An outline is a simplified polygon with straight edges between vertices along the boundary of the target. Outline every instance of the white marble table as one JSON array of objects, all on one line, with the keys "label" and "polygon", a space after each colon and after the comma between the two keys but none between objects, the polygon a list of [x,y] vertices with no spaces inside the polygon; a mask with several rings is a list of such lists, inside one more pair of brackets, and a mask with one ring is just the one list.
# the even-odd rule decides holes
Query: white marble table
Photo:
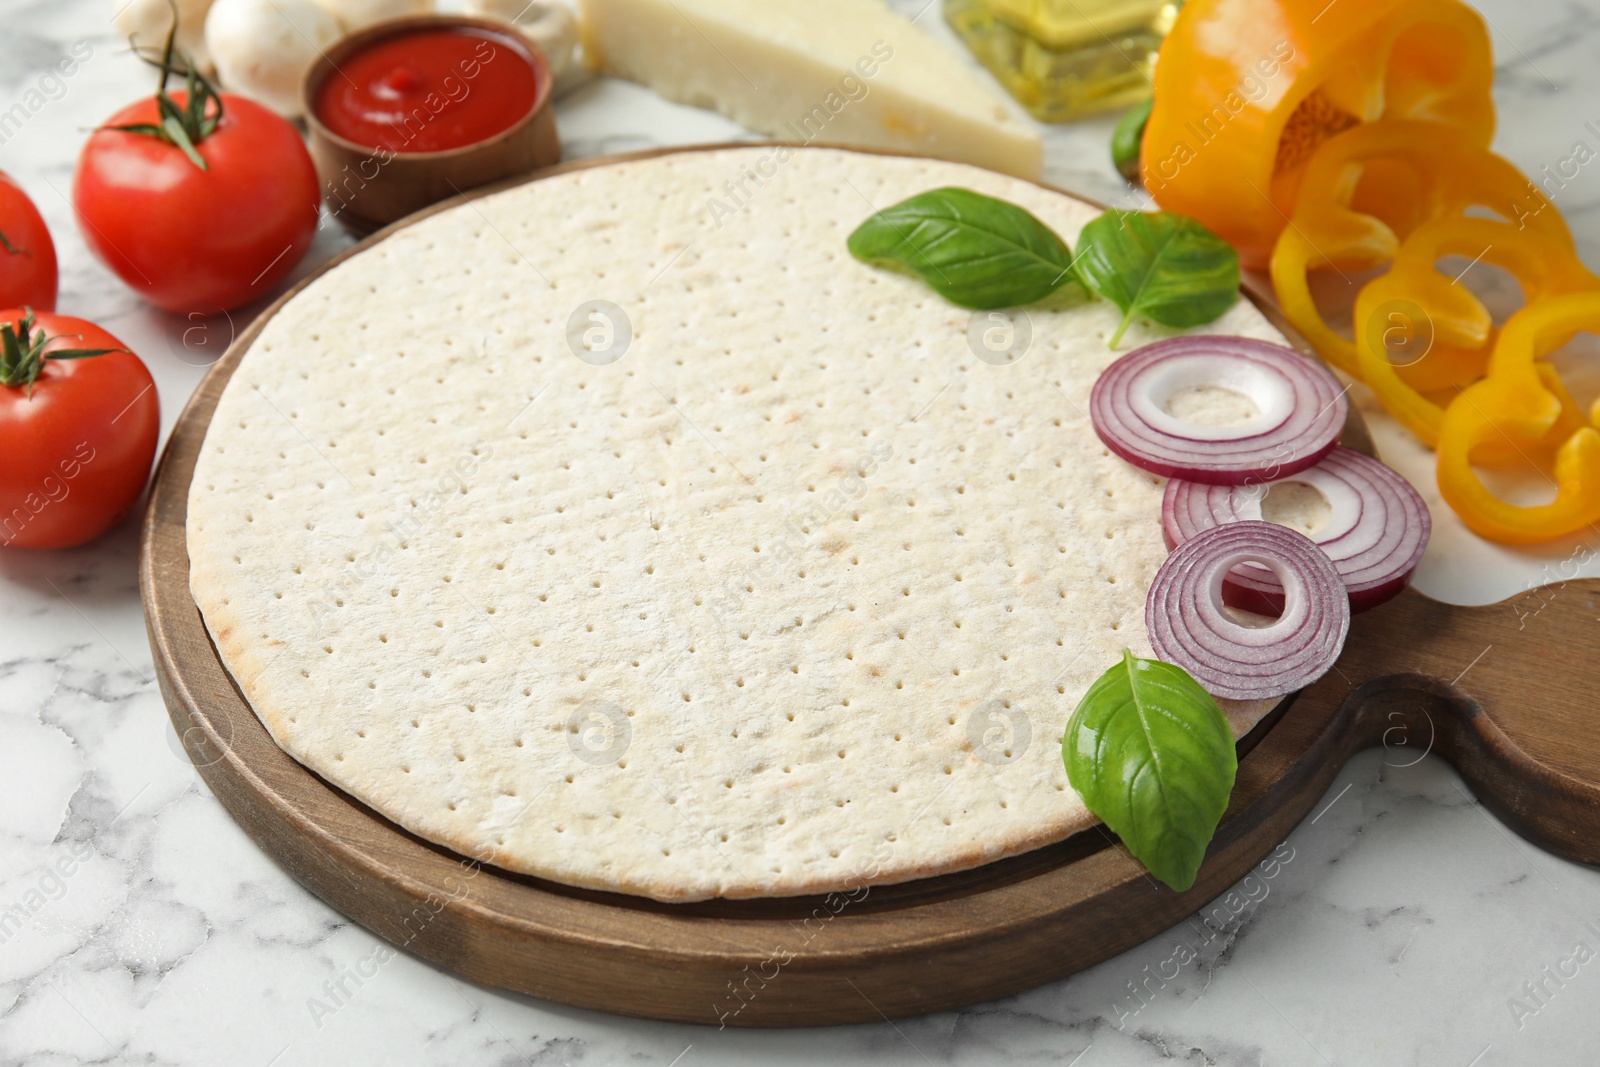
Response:
[{"label": "white marble table", "polygon": [[[475,987],[404,954],[372,966],[380,942],[312,897],[257,849],[218,806],[180,751],[153,680],[136,583],[136,521],[130,520],[98,544],[66,553],[0,553],[0,1060],[3,1064],[123,1063],[255,1067],[325,1064],[582,1064],[1041,1063],[1103,1067],[1162,1063],[1451,1067],[1594,1064],[1600,962],[1579,963],[1600,951],[1600,873],[1558,860],[1518,840],[1479,806],[1447,764],[1406,750],[1374,751],[1351,762],[1220,937],[1184,924],[1121,957],[1026,995],[922,1019],[812,1032],[742,1032],[629,1021]],[[85,252],[65,197],[83,132],[151,85],[109,29],[109,0],[0,0],[0,109],[9,108],[75,40],[90,42],[94,56],[0,150],[0,165],[31,190],[53,228],[62,258],[62,309],[100,321],[143,355],[158,381],[167,426],[229,336],[226,322],[200,330],[147,309]],[[1500,150],[1531,174],[1572,154],[1575,141],[1600,144],[1600,0],[1483,0],[1499,60]],[[636,87],[602,80],[562,102],[559,119],[570,157],[742,135],[718,116],[666,104]],[[1494,601],[1594,557],[1575,542],[1520,556],[1475,543],[1438,510],[1441,530],[1418,579],[1425,591],[1460,602]],[[1048,179],[1107,201],[1125,194],[1106,161],[1107,121],[1048,132]],[[1556,194],[1592,266],[1600,263],[1600,168],[1588,167]],[[1422,484],[1431,484],[1425,457],[1380,426],[1384,453]],[[349,242],[329,226],[301,270],[308,270]],[[1199,956],[1173,976],[1169,961],[1182,946]],[[921,21],[944,35],[935,7]],[[914,15],[927,0],[895,0]]]}]

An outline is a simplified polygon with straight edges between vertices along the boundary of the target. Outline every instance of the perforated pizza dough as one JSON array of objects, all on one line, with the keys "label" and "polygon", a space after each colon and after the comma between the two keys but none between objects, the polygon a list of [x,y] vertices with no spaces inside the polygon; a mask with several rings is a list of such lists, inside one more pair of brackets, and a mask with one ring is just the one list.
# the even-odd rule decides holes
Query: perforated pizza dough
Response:
[{"label": "perforated pizza dough", "polygon": [[[1066,779],[1058,745],[1075,701],[1126,645],[1149,655],[1142,617],[1146,586],[1163,557],[1158,482],[1105,453],[1083,413],[1118,315],[1069,287],[1013,324],[953,308],[917,280],[854,262],[844,239],[873,210],[933,187],[958,184],[1025,205],[1070,241],[1095,211],[1063,195],[967,166],[833,151],[749,147],[618,164],[553,177],[430,216],[328,272],[271,319],[220,398],[192,483],[188,523],[192,591],[226,665],[277,742],[302,763],[418,835],[523,873],[666,900],[799,894],[959,870],[1055,841],[1092,823]],[[1212,329],[1279,339],[1244,302]],[[1265,708],[1228,708],[1242,732]],[[1156,336],[1136,325],[1123,350]]]}]

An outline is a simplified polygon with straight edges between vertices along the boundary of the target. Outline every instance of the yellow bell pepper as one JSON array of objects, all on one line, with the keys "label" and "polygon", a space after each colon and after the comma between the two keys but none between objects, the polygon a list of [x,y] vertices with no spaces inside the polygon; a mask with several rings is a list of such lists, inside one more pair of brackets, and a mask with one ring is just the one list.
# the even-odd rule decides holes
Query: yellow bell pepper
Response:
[{"label": "yellow bell pepper", "polygon": [[[1467,209],[1482,208],[1501,216],[1508,231],[1532,230],[1577,263],[1572,238],[1558,211],[1515,167],[1456,130],[1438,123],[1385,120],[1355,127],[1325,142],[1305,167],[1291,221],[1279,237],[1271,264],[1272,279],[1284,314],[1328,362],[1360,378],[1356,341],[1344,338],[1326,322],[1311,291],[1309,273],[1323,269],[1358,272],[1389,262],[1398,254],[1402,239],[1418,226],[1439,219],[1462,219]],[[1369,204],[1377,196],[1367,179],[1375,173],[1386,200]]]},{"label": "yellow bell pepper", "polygon": [[1487,447],[1499,446],[1530,456],[1569,415],[1570,400],[1552,392],[1538,362],[1578,331],[1600,329],[1600,302],[1592,291],[1545,299],[1524,307],[1505,324],[1490,360],[1488,376],[1462,392],[1447,408],[1438,435],[1438,483],[1445,500],[1470,528],[1487,539],[1514,544],[1539,543],[1600,524],[1600,432],[1588,424],[1571,433],[1555,450],[1553,472],[1557,498],[1549,504],[1525,507],[1501,501],[1485,487],[1472,466]]},{"label": "yellow bell pepper", "polygon": [[[1246,267],[1264,268],[1293,210],[1303,168],[1325,141],[1346,129],[1379,119],[1419,119],[1454,128],[1471,143],[1486,148],[1494,134],[1493,67],[1489,37],[1481,16],[1458,0],[1188,0],[1165,41],[1156,70],[1154,104],[1142,144],[1142,177],[1161,207],[1193,217],[1238,247]],[[1405,178],[1375,168],[1369,200],[1388,201]]]},{"label": "yellow bell pepper", "polygon": [[[1500,267],[1518,280],[1528,305],[1549,297],[1589,291],[1594,306],[1600,309],[1600,280],[1581,264],[1571,243],[1532,229],[1482,218],[1457,216],[1423,224],[1404,241],[1388,274],[1367,283],[1358,297],[1355,314],[1356,376],[1372,388],[1386,409],[1428,446],[1436,446],[1445,408],[1424,394],[1464,387],[1484,375],[1492,348],[1494,325],[1490,312],[1460,279],[1441,274],[1436,265],[1443,256],[1461,256]],[[1556,348],[1570,338],[1557,339]]]}]

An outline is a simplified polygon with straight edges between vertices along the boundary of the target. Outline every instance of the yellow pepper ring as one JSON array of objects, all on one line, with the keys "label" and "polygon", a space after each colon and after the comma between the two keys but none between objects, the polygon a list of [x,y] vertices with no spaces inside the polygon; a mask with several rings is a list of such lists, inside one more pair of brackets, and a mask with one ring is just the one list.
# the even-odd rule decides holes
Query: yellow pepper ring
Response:
[{"label": "yellow pepper ring", "polygon": [[[1520,444],[1502,435],[1483,441],[1472,453],[1471,460],[1475,467],[1498,467],[1532,462],[1536,464],[1552,460],[1559,447],[1578,431],[1588,424],[1584,413],[1565,386],[1556,368],[1549,363],[1540,361],[1535,366],[1542,386],[1560,403],[1560,414],[1542,440],[1532,445]],[[1460,395],[1461,390],[1452,390],[1433,399],[1444,409]]]},{"label": "yellow pepper ring", "polygon": [[1489,37],[1481,16],[1459,0],[1188,0],[1165,41],[1156,70],[1154,104],[1142,144],[1142,174],[1147,187],[1161,207],[1194,217],[1237,247],[1247,267],[1264,268],[1293,209],[1303,168],[1326,140],[1353,126],[1382,118],[1424,120],[1452,127],[1478,147],[1487,147],[1494,133],[1493,66]]},{"label": "yellow pepper ring", "polygon": [[[1585,267],[1571,246],[1534,230],[1473,216],[1424,222],[1406,238],[1389,273],[1368,285],[1390,299],[1405,300],[1425,309],[1428,320],[1423,331],[1432,341],[1431,351],[1413,353],[1397,361],[1388,352],[1380,352],[1384,326],[1364,320],[1357,336],[1364,367],[1369,356],[1391,364],[1402,380],[1421,393],[1462,387],[1483,376],[1495,337],[1493,317],[1479,298],[1463,283],[1468,272],[1481,261],[1502,268],[1518,282],[1526,305],[1553,296],[1600,289],[1600,279]],[[1450,255],[1473,261],[1459,275],[1449,278],[1438,269],[1438,260]]]},{"label": "yellow pepper ring", "polygon": [[1310,273],[1330,266],[1330,260],[1301,228],[1292,226],[1280,236],[1271,264],[1271,276],[1279,305],[1285,317],[1329,364],[1354,377],[1358,377],[1358,355],[1353,342],[1339,334],[1326,320],[1310,288]]},{"label": "yellow pepper ring", "polygon": [[[1332,265],[1362,269],[1393,259],[1399,242],[1417,225],[1435,219],[1465,214],[1468,209],[1480,208],[1520,229],[1532,229],[1573,248],[1571,232],[1549,198],[1511,163],[1456,130],[1437,123],[1385,119],[1354,128],[1326,141],[1303,169],[1293,217],[1296,226],[1308,226],[1345,240],[1343,254],[1329,254]],[[1381,203],[1369,203],[1368,171],[1382,168],[1387,198]],[[1403,190],[1400,174],[1414,179]]]},{"label": "yellow pepper ring", "polygon": [[[1528,304],[1568,293],[1600,290],[1600,280],[1583,267],[1570,247],[1539,232],[1488,219],[1456,217],[1423,224],[1405,240],[1389,273],[1366,284],[1358,298],[1355,317],[1357,376],[1373,389],[1390,413],[1430,447],[1436,446],[1445,408],[1423,394],[1465,386],[1483,375],[1490,355],[1494,321],[1480,300],[1459,280],[1440,274],[1436,265],[1441,256],[1458,255],[1493,264],[1510,272],[1521,284]],[[1398,349],[1407,365],[1399,367],[1394,357]],[[1556,339],[1552,348],[1566,343],[1570,336]]]},{"label": "yellow pepper ring", "polygon": [[[1516,441],[1504,435],[1490,436],[1473,449],[1471,461],[1475,467],[1503,467],[1547,458],[1574,433],[1588,424],[1585,414],[1565,386],[1556,368],[1547,362],[1540,361],[1535,369],[1542,387],[1559,404],[1559,414],[1543,437],[1531,443]],[[1458,388],[1425,394],[1424,399],[1438,409],[1440,426],[1449,407],[1465,390]]]},{"label": "yellow pepper ring", "polygon": [[1329,326],[1310,291],[1309,273],[1326,268],[1360,271],[1392,260],[1398,253],[1402,237],[1385,220],[1351,206],[1361,194],[1366,173],[1379,164],[1387,187],[1397,184],[1405,174],[1414,177],[1411,202],[1397,211],[1410,224],[1459,215],[1474,207],[1485,208],[1516,225],[1542,234],[1552,247],[1574,249],[1570,232],[1550,201],[1508,162],[1480,147],[1457,131],[1437,123],[1387,120],[1358,126],[1325,142],[1305,168],[1292,222],[1281,234],[1270,266],[1274,285],[1283,313],[1329,363],[1359,378],[1357,346]]},{"label": "yellow pepper ring", "polygon": [[1600,302],[1592,292],[1545,299],[1522,309],[1505,324],[1490,360],[1488,377],[1468,388],[1448,406],[1440,429],[1438,451],[1438,483],[1445,500],[1472,530],[1491,540],[1515,544],[1538,543],[1593,527],[1600,519],[1600,432],[1588,425],[1571,434],[1556,450],[1553,474],[1557,489],[1556,499],[1549,504],[1524,508],[1504,502],[1489,492],[1473,469],[1473,462],[1488,445],[1499,443],[1517,450],[1531,450],[1549,436],[1563,418],[1563,400],[1547,389],[1536,361],[1577,331],[1600,329]]}]

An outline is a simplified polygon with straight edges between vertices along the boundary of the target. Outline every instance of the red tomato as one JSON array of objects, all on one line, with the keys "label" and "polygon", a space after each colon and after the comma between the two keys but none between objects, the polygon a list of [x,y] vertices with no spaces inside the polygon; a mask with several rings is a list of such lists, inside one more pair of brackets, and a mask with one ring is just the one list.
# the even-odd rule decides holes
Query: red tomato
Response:
[{"label": "red tomato", "polygon": [[[319,190],[314,165],[294,125],[249,99],[222,93],[223,116],[217,129],[198,143],[197,150],[209,169],[202,170],[178,147],[152,136],[104,128],[92,134],[83,148],[75,178],[73,198],[81,231],[92,252],[132,288],[158,307],[180,314],[212,314],[241,306],[270,292],[300,260],[311,245],[318,220]],[[107,120],[106,126],[159,123],[158,105],[152,97],[129,106]],[[186,91],[169,94],[181,109],[188,104]]]},{"label": "red tomato", "polygon": [[54,310],[58,287],[58,269],[55,248],[43,218],[25,192],[8,176],[0,171],[0,246],[0,307],[28,306],[41,311]]},{"label": "red tomato", "polygon": [[[157,443],[160,421],[158,396],[151,375],[137,356],[125,351],[73,360],[45,360],[30,394],[27,385],[0,385],[0,477],[0,545],[27,548],[59,548],[81,544],[105,533],[136,503],[148,478]],[[77,348],[127,348],[116,338],[85,320],[45,313],[36,315],[36,328],[52,339],[44,352]],[[23,310],[0,311],[0,323],[20,332]]]}]

